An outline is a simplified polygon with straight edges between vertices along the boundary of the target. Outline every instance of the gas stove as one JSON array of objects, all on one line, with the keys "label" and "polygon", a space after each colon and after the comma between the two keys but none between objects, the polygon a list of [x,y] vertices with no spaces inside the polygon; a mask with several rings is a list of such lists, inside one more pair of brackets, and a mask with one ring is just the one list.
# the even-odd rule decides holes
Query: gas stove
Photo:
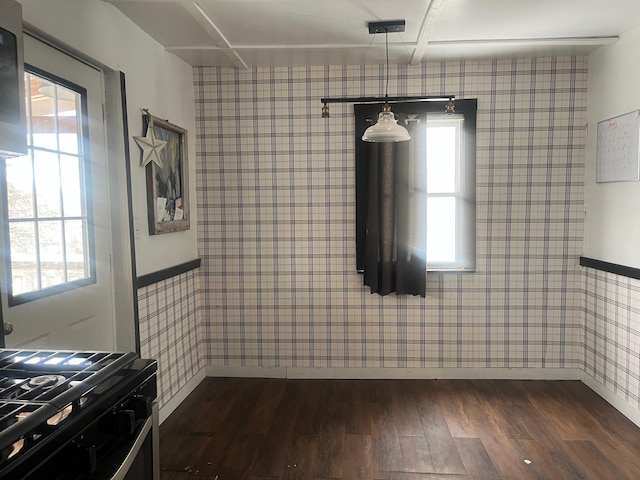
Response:
[{"label": "gas stove", "polygon": [[0,349],[0,479],[57,479],[114,478],[107,470],[118,469],[118,457],[128,452],[146,425],[146,434],[150,429],[156,392],[156,361],[141,359],[133,353],[16,350]]}]

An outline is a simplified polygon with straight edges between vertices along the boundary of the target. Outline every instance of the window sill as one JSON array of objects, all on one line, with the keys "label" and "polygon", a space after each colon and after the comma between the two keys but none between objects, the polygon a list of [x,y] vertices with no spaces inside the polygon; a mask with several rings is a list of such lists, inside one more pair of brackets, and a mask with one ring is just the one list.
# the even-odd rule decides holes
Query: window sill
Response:
[{"label": "window sill", "polygon": [[475,268],[427,268],[427,273],[450,273],[459,274],[474,273],[476,272]]}]

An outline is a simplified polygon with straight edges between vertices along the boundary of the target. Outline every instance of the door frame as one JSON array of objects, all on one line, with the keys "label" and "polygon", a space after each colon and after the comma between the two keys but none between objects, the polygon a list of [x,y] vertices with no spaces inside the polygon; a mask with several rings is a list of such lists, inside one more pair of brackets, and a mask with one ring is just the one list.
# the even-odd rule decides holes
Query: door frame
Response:
[{"label": "door frame", "polygon": [[[135,255],[132,196],[130,169],[129,137],[127,115],[125,77],[123,72],[111,69],[78,51],[73,51],[60,45],[55,38],[38,31],[25,28],[23,34],[28,35],[97,70],[101,73],[102,123],[102,133],[104,140],[106,161],[108,165],[109,185],[109,212],[111,224],[111,240],[110,260],[112,292],[113,329],[115,333],[115,348],[119,351],[131,351],[140,352],[140,347]],[[0,332],[0,347],[5,348],[4,327]],[[3,307],[0,301],[0,322],[4,323]]]}]

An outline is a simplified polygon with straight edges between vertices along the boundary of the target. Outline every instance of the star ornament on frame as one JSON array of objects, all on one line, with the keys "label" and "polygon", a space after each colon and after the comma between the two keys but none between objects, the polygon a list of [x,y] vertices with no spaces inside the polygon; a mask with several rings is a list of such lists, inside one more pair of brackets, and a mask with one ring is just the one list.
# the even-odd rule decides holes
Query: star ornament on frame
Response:
[{"label": "star ornament on frame", "polygon": [[145,136],[144,137],[134,136],[133,138],[143,151],[142,158],[142,167],[146,167],[146,165],[153,161],[161,170],[163,167],[160,155],[160,153],[166,145],[166,141],[156,138],[154,133],[153,124],[153,119],[149,114],[148,116],[149,120]]}]

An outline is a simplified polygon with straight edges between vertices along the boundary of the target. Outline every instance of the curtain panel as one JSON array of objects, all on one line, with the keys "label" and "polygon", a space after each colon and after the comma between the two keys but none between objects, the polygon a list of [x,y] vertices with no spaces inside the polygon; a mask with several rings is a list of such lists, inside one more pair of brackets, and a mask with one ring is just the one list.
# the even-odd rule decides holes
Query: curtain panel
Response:
[{"label": "curtain panel", "polygon": [[355,105],[356,119],[356,190],[358,214],[357,219],[358,228],[357,239],[362,248],[358,252],[358,270],[364,274],[364,284],[370,287],[372,293],[383,295],[393,293],[426,296],[426,216],[424,210],[426,203],[426,163],[423,158],[426,147],[425,116],[396,111],[396,104],[392,105],[394,112],[398,114],[399,122],[408,129],[411,136],[411,141],[391,143],[370,143],[361,141],[362,133],[376,119],[382,105]]}]

